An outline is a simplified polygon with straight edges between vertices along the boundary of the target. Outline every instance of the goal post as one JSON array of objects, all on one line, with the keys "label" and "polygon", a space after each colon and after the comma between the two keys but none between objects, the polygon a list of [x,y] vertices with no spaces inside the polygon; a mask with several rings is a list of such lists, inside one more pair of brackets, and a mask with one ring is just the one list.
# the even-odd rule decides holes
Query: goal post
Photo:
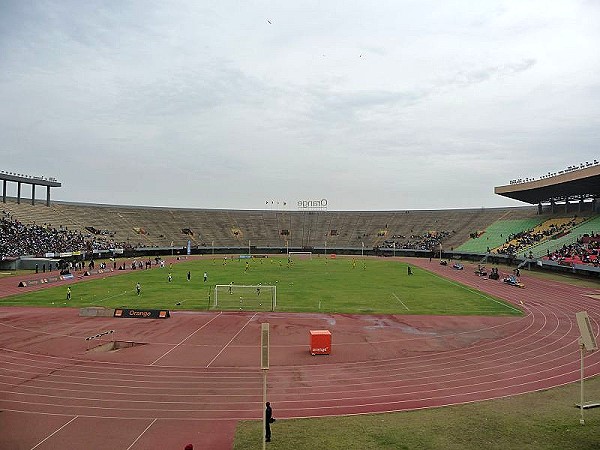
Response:
[{"label": "goal post", "polygon": [[277,293],[276,286],[272,285],[243,285],[230,284],[226,285],[215,285],[214,298],[210,309],[219,310],[235,310],[258,311],[275,311],[277,303]]},{"label": "goal post", "polygon": [[312,259],[312,257],[313,253],[309,251],[303,251],[305,252],[297,251],[289,251],[288,254],[290,258],[305,259]]}]

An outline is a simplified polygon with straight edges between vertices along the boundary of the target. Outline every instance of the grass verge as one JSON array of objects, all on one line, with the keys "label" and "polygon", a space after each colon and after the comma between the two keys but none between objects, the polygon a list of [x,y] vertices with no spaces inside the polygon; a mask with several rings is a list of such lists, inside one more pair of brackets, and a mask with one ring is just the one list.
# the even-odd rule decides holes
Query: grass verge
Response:
[{"label": "grass verge", "polygon": [[[359,449],[363,450],[392,449],[505,450],[509,449],[530,450],[590,450],[600,448],[600,408],[587,409],[584,413],[586,425],[579,425],[580,412],[574,405],[579,400],[579,383],[543,391],[500,399],[462,405],[406,412],[325,418],[278,420],[272,427],[272,441],[267,448],[274,450],[279,449],[310,450],[322,448],[334,450]],[[262,427],[259,421],[240,421],[237,427],[233,450],[246,450],[260,448]],[[585,381],[587,399],[600,401],[600,376]],[[274,417],[277,417],[277,404],[273,403]]]}]

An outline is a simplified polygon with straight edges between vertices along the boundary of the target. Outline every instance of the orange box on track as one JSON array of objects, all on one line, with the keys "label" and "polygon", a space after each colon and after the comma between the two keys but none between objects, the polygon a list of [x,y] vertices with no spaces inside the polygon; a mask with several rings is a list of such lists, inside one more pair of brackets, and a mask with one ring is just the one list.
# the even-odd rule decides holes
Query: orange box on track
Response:
[{"label": "orange box on track", "polygon": [[310,352],[312,355],[323,354],[330,354],[331,350],[331,334],[329,330],[310,330]]}]

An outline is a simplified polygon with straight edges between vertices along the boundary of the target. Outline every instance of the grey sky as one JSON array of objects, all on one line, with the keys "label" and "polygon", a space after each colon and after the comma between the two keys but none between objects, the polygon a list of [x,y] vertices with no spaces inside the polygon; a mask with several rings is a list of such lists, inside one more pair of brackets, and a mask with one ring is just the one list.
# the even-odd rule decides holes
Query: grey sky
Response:
[{"label": "grey sky", "polygon": [[211,208],[261,209],[267,201],[286,201],[292,210],[297,200],[328,198],[330,210],[427,209],[521,205],[493,194],[493,187],[517,178],[536,176],[600,157],[600,2],[590,1],[305,1],[79,1],[0,1],[0,169],[57,178],[64,186],[53,192],[54,199],[102,203]]}]

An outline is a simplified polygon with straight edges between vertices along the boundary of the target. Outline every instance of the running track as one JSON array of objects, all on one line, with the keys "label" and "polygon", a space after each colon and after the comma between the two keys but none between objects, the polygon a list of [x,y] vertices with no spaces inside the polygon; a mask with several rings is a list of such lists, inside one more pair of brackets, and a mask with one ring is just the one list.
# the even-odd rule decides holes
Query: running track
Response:
[{"label": "running track", "polygon": [[[526,313],[523,317],[358,316],[311,314],[178,312],[167,320],[137,320],[78,317],[75,309],[0,308],[0,449],[179,449],[189,442],[202,449],[231,449],[237,419],[260,419],[262,412],[262,375],[259,369],[260,322],[271,323],[271,368],[268,373],[269,398],[277,418],[311,417],[395,411],[441,406],[509,396],[570,383],[579,380],[578,330],[574,312],[587,309],[597,333],[600,316],[600,301],[588,296],[600,294],[600,289],[583,288],[522,276],[527,289],[520,289],[474,276],[471,265],[459,272],[427,260],[409,260],[414,267],[423,267],[433,272],[522,306]],[[115,352],[88,352],[84,337],[114,328],[118,340],[129,340],[145,344]],[[325,328],[333,331],[332,355],[312,357],[308,354],[308,329]],[[600,351],[586,356],[586,377],[600,373]]]}]

